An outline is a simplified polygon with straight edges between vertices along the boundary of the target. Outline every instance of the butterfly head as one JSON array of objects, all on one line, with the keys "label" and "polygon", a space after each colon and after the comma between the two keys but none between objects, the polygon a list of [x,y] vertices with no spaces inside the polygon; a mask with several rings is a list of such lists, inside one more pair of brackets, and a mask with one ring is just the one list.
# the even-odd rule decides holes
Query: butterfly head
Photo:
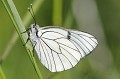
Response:
[{"label": "butterfly head", "polygon": [[31,25],[29,29],[29,35],[31,40],[35,40],[38,39],[38,33],[39,25],[35,24],[31,24]]},{"label": "butterfly head", "polygon": [[31,24],[29,32],[31,33],[29,34],[32,34],[38,32],[39,26],[40,25],[35,24]]}]

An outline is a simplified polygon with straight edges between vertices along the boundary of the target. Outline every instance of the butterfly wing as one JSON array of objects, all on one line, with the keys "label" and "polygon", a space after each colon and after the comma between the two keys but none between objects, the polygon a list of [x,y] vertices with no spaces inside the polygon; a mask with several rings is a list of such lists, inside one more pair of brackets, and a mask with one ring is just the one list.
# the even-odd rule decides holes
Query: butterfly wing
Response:
[{"label": "butterfly wing", "polygon": [[79,50],[82,56],[83,57],[84,57],[90,53],[97,45],[98,43],[95,37],[90,34],[83,32],[71,30],[70,32],[71,34],[71,39],[69,39],[73,42],[71,43],[74,43]]},{"label": "butterfly wing", "polygon": [[[82,58],[86,55],[90,53],[96,46],[97,45],[97,41],[92,35],[85,33],[77,31],[67,30],[66,30],[59,28],[53,27],[49,28],[51,27],[46,27],[39,31],[39,32],[43,33],[42,34],[35,47],[35,49],[42,64],[48,69],[52,72],[58,72],[66,70],[71,68],[75,66],[80,60]],[[69,38],[67,37],[70,36]]]}]

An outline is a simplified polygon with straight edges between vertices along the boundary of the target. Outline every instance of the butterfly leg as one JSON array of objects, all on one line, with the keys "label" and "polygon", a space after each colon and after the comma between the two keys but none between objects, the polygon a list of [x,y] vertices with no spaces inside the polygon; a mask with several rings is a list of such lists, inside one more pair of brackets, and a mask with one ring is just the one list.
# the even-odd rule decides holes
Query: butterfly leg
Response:
[{"label": "butterfly leg", "polygon": [[27,31],[27,30],[21,33],[22,34],[27,32]]},{"label": "butterfly leg", "polygon": [[27,28],[26,31],[22,32],[21,34],[28,32],[30,29],[31,28]]},{"label": "butterfly leg", "polygon": [[28,38],[30,37],[28,37],[25,43],[25,44],[22,45],[25,46],[30,39]]},{"label": "butterfly leg", "polygon": [[[30,39],[29,37],[29,33],[28,32],[28,37],[24,45],[22,46],[25,46]],[[29,27],[27,30],[21,33],[21,34],[25,33],[29,31]]]},{"label": "butterfly leg", "polygon": [[34,56],[35,47],[37,43],[38,42],[34,41],[33,50],[32,49],[33,55]]}]

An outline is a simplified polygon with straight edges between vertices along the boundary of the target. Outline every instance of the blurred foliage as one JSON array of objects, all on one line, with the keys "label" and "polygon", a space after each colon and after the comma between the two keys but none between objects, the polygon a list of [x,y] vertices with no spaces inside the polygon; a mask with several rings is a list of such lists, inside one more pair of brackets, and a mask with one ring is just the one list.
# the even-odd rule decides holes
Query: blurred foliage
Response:
[{"label": "blurred foliage", "polygon": [[[79,64],[78,64],[73,68],[69,70],[63,72],[57,73],[53,73],[46,69],[39,61],[36,55],[35,56],[36,59],[43,77],[43,79],[110,79],[108,76],[110,75],[114,78],[110,78],[113,79],[119,79],[120,77],[118,76],[120,72],[120,62],[119,64],[120,58],[120,53],[119,55],[120,49],[120,21],[120,4],[119,6],[120,0],[96,0],[97,5],[101,20],[103,24],[103,28],[105,35],[108,48],[110,48],[110,51],[112,51],[113,63],[111,69],[107,71],[103,72],[96,69],[91,68],[90,62],[87,60],[89,60],[89,56],[88,55],[85,59],[81,60]],[[37,75],[31,62],[20,39],[18,39],[9,52],[8,56],[7,57],[3,62],[1,65],[6,79],[38,79]],[[9,44],[9,40],[10,40],[15,30],[15,29],[13,26],[13,24],[8,15],[2,3],[0,2],[0,47],[0,57],[1,57],[5,50],[7,45]],[[60,7],[58,6],[53,6],[53,1],[55,0],[44,0],[41,6],[36,14],[35,13],[37,24],[38,24],[42,26],[53,25],[53,16],[55,17],[53,14],[53,8],[56,7]],[[62,18],[61,16],[62,21],[60,25],[65,26],[63,27],[70,28],[79,29],[80,25],[77,23],[73,13],[72,2],[75,0],[63,0],[61,6],[62,4]],[[35,1],[36,0],[13,0],[19,13],[22,19],[23,18],[25,17],[25,13],[27,13],[27,9],[29,5]],[[29,24],[33,23],[33,20],[29,23]],[[99,52],[102,52],[104,50],[99,50]],[[93,56],[96,51],[92,51],[95,52],[92,54]],[[118,71],[117,72],[113,70],[115,69]],[[109,75],[104,74],[104,73],[108,73]],[[30,26],[25,26],[28,27]],[[103,58],[106,59],[108,58]]]},{"label": "blurred foliage", "polygon": [[120,4],[119,6],[120,0],[97,0],[97,1],[99,12],[100,13],[104,28],[104,32],[105,32],[108,45],[110,48],[112,52],[112,54],[114,58],[115,67],[116,65],[119,70],[120,70],[120,62],[119,64],[120,58],[120,52],[119,54],[120,50],[120,34],[119,36],[120,32]]}]

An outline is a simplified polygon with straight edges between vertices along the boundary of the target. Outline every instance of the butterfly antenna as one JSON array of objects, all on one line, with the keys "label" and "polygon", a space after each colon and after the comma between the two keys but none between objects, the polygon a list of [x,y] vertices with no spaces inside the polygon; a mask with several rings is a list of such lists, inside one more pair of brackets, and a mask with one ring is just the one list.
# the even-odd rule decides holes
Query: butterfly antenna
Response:
[{"label": "butterfly antenna", "polygon": [[35,16],[32,5],[31,3],[30,6],[28,9],[28,10],[30,13],[35,23],[35,27],[36,25],[36,21]]}]

